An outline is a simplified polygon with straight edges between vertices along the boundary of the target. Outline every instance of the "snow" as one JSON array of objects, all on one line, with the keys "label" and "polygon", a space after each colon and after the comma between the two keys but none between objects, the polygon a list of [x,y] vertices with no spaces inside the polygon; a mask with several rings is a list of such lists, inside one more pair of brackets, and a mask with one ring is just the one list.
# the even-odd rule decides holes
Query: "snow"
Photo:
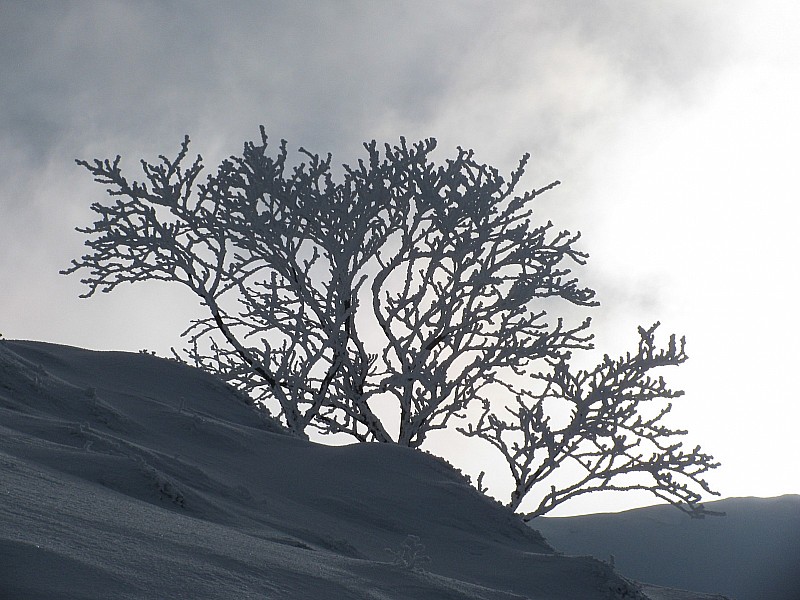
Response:
[{"label": "snow", "polygon": [[717,594],[702,594],[695,592],[688,592],[684,590],[670,588],[666,588],[649,584],[643,584],[643,590],[651,600],[683,600],[687,593],[691,593],[698,600],[723,600],[727,597]]},{"label": "snow", "polygon": [[[97,352],[37,342],[0,340],[0,599],[160,598],[491,599],[571,599],[647,598],[602,560],[561,555],[509,511],[472,489],[452,467],[430,455],[385,443],[333,447],[316,444],[289,436],[231,389],[210,376],[182,364],[144,354]],[[393,563],[411,534],[418,537],[430,562],[418,561],[416,570]],[[682,600],[699,599],[705,596],[674,592]]]}]

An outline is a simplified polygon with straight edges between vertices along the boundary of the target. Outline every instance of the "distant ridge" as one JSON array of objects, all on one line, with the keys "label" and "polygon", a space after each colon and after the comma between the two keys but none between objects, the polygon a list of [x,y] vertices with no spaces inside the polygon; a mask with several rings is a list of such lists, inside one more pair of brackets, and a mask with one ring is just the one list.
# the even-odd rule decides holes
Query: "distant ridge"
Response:
[{"label": "distant ridge", "polygon": [[664,586],[725,594],[736,600],[800,600],[800,495],[786,495],[774,498],[732,498],[705,503],[711,510],[724,511],[727,516],[691,519],[668,504],[619,512],[570,517],[542,517],[531,522],[531,526],[540,531],[556,549],[570,555],[591,555],[608,561],[613,553],[616,569],[632,578]]}]

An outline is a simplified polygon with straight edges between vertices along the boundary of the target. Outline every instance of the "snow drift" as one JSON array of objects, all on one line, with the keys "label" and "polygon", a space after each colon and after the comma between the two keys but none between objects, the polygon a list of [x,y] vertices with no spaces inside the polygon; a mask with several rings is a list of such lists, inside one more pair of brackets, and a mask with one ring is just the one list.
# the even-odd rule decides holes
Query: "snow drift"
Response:
[{"label": "snow drift", "polygon": [[[144,598],[497,599],[571,599],[647,598],[638,586],[617,574],[607,563],[592,558],[562,556],[510,512],[473,490],[451,466],[428,455],[393,445],[377,444],[328,447],[292,438],[230,388],[206,374],[179,363],[143,354],[91,351],[36,342],[1,341],[0,356],[0,598]],[[409,535],[419,538],[416,556]],[[685,594],[671,597],[700,598],[705,596]]]}]

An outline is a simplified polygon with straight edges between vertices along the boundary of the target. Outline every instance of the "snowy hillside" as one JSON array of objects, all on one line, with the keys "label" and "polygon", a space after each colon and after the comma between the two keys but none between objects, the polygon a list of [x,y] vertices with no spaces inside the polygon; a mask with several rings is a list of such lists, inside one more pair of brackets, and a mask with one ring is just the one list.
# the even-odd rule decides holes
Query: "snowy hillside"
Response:
[{"label": "snowy hillside", "polygon": [[800,495],[788,495],[775,498],[734,498],[706,503],[709,509],[727,513],[725,517],[692,520],[669,506],[657,506],[615,513],[562,518],[539,518],[532,523],[557,549],[568,553],[585,554],[605,558],[614,553],[616,568],[627,575],[657,584],[724,593],[737,600],[800,600]]},{"label": "snowy hillside", "polygon": [[[702,598],[707,596],[652,589],[647,597],[600,560],[556,555],[538,534],[501,507],[474,491],[447,465],[427,455],[399,447],[378,444],[326,447],[289,437],[218,381],[187,366],[143,354],[102,353],[36,342],[0,341],[0,599],[166,598],[431,599],[517,599]],[[409,535],[417,536],[424,549],[416,557],[402,545],[412,545]]]}]

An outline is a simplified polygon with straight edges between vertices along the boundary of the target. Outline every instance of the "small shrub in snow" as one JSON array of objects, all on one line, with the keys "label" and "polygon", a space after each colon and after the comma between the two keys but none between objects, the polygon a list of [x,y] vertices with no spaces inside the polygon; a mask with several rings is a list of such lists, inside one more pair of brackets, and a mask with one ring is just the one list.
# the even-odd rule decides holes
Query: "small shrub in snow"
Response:
[{"label": "small shrub in snow", "polygon": [[431,559],[425,552],[425,546],[420,542],[420,538],[415,535],[408,535],[401,545],[399,550],[386,549],[393,557],[393,566],[406,570],[423,570],[426,565],[430,564]]}]

